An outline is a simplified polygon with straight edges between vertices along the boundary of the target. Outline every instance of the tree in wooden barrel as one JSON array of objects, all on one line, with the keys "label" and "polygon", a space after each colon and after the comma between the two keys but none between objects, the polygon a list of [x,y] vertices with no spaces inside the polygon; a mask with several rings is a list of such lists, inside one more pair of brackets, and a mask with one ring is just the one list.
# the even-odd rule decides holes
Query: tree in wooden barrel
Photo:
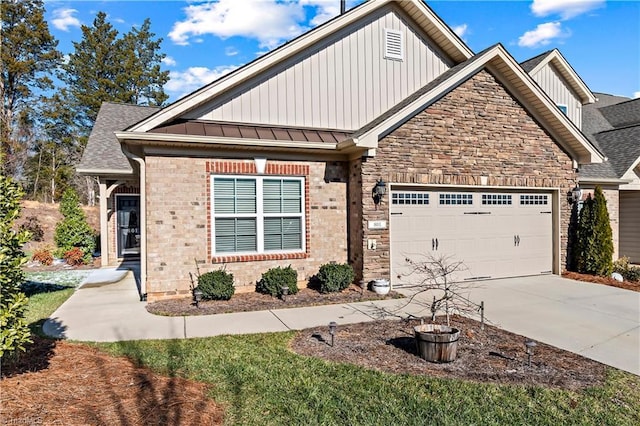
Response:
[{"label": "tree in wooden barrel", "polygon": [[457,345],[461,330],[451,327],[450,320],[451,315],[455,313],[463,315],[475,314],[482,308],[468,298],[469,291],[477,284],[456,280],[456,274],[467,269],[463,262],[453,260],[451,256],[439,255],[441,256],[426,255],[418,260],[407,258],[406,262],[410,265],[409,283],[397,287],[418,290],[409,298],[409,303],[417,301],[416,297],[426,292],[433,294],[433,298],[428,307],[431,313],[431,321],[434,322],[438,312],[444,312],[446,319],[446,325],[426,324],[414,327],[418,355],[425,360],[433,362],[450,362],[455,360],[457,356]]}]

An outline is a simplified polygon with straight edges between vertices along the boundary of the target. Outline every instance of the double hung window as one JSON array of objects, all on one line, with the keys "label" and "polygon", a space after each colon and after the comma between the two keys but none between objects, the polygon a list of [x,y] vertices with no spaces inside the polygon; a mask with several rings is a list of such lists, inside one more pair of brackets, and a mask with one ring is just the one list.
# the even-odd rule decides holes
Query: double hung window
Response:
[{"label": "double hung window", "polygon": [[289,252],[304,251],[304,179],[296,177],[275,177],[212,176],[212,205],[213,251],[217,254]]}]

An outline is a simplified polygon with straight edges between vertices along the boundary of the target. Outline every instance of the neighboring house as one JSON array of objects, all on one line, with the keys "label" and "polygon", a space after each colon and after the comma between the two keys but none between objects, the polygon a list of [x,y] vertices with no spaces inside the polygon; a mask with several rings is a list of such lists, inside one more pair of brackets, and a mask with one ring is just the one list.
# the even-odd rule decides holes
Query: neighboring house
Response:
[{"label": "neighboring house", "polygon": [[301,281],[311,278],[325,262],[349,262],[363,282],[385,277],[395,284],[411,280],[405,258],[418,260],[426,254],[449,255],[469,267],[462,278],[492,278],[561,272],[565,266],[571,205],[566,196],[577,182],[576,170],[583,164],[601,162],[604,158],[580,130],[580,108],[594,97],[560,56],[546,64],[570,80],[569,90],[576,100],[566,99],[566,116],[557,105],[562,102],[544,92],[544,84],[526,72],[499,43],[475,55],[421,0],[397,2],[382,0],[365,3],[160,110],[104,103],[78,172],[99,177],[103,264],[111,264],[130,255],[141,257],[141,292],[152,300],[189,294],[190,272],[214,270],[223,266],[234,275],[238,290],[252,290],[262,273],[273,267],[292,265]]},{"label": "neighboring house", "polygon": [[597,102],[584,108],[583,115],[583,131],[608,159],[600,164],[588,164],[580,169],[579,178],[581,186],[587,189],[599,185],[604,188],[612,224],[617,255],[629,257],[632,262],[640,264],[640,99],[633,99],[597,93]]}]

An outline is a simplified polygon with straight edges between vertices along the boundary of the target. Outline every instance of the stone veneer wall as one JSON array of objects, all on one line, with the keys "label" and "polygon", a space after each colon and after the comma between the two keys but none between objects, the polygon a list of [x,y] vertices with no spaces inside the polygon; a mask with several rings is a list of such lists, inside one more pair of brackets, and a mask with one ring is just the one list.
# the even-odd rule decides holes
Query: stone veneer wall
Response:
[{"label": "stone veneer wall", "polygon": [[268,161],[266,174],[289,175],[301,176],[306,169],[307,203],[306,230],[307,252],[291,256],[281,255],[255,255],[212,258],[210,249],[211,225],[209,214],[209,187],[211,174],[255,174],[254,160],[214,160],[199,158],[151,156],[146,158],[147,176],[147,285],[148,301],[188,295],[190,286],[189,272],[196,274],[196,260],[201,273],[224,267],[233,274],[237,291],[253,291],[263,272],[273,267],[290,265],[298,271],[299,284],[305,286],[307,280],[317,272],[320,265],[333,261],[347,262],[347,164],[342,162]]},{"label": "stone veneer wall", "polygon": [[[361,237],[352,246],[350,260],[355,265],[362,265],[362,275],[365,282],[379,277],[390,278],[389,230],[367,230],[367,221],[372,220],[389,220],[388,195],[376,209],[370,191],[381,176],[388,183],[411,183],[441,185],[480,185],[480,176],[488,176],[488,186],[560,188],[561,266],[566,266],[567,233],[570,217],[570,207],[563,195],[574,186],[575,176],[571,159],[493,76],[488,71],[481,71],[448,94],[409,120],[379,142],[375,156],[351,163],[352,174],[361,168],[362,192]],[[366,242],[369,237],[377,239],[377,251],[367,250]],[[360,217],[356,212],[350,216],[354,221]]]}]

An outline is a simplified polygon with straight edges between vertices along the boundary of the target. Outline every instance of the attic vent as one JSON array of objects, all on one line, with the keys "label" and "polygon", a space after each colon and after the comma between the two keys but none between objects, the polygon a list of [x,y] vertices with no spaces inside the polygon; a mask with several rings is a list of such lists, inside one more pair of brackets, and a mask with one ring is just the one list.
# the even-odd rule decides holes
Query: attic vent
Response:
[{"label": "attic vent", "polygon": [[403,33],[399,31],[384,28],[385,39],[384,54],[384,58],[387,59],[404,60],[403,37]]}]

